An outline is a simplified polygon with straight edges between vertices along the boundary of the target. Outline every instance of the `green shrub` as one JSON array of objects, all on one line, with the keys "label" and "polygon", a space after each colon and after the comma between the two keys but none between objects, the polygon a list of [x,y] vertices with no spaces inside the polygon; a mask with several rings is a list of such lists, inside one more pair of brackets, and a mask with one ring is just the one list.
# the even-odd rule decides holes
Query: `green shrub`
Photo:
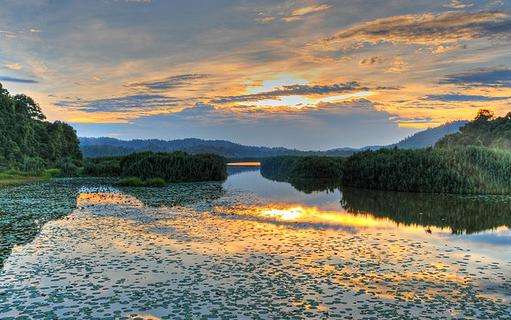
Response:
[{"label": "green shrub", "polygon": [[59,162],[58,167],[61,171],[61,176],[72,177],[78,176],[80,172],[80,168],[76,165],[72,159],[67,158]]},{"label": "green shrub", "polygon": [[347,158],[343,166],[342,185],[370,189],[383,190],[434,193],[483,194],[511,194],[511,153],[507,151],[470,146],[471,147],[423,149],[419,150],[385,149],[361,152]]},{"label": "green shrub", "polygon": [[122,186],[133,187],[137,187],[144,186],[144,184],[143,180],[137,177],[128,177],[119,180],[118,184]]},{"label": "green shrub", "polygon": [[339,180],[342,175],[342,165],[345,159],[341,157],[309,156],[282,156],[264,159],[261,163],[261,171],[263,175],[271,177],[274,179],[294,180],[303,179],[318,179]]},{"label": "green shrub", "polygon": [[140,179],[142,178],[134,177],[129,177],[121,179],[120,179],[118,183],[120,186],[131,187],[163,187],[167,184],[165,180],[161,178],[153,178],[145,180]]},{"label": "green shrub", "polygon": [[121,175],[120,165],[121,157],[110,157],[108,158],[104,158],[86,159],[84,166],[84,174],[88,176],[105,177],[112,177]]},{"label": "green shrub", "polygon": [[209,181],[216,181],[225,180],[227,176],[227,172],[225,159],[217,155],[207,154],[190,155],[184,152],[160,153],[145,152],[143,153],[132,154],[121,159],[120,164],[121,176],[132,176],[139,177],[143,179],[162,178],[167,181],[176,182]]},{"label": "green shrub", "polygon": [[167,185],[165,184],[167,184],[165,180],[161,178],[151,178],[153,179],[149,179],[144,182],[144,185],[150,187],[162,187]]},{"label": "green shrub", "polygon": [[41,158],[36,156],[37,157],[24,157],[23,161],[20,167],[21,171],[28,173],[28,174],[37,176],[42,174],[46,166],[46,165],[45,161]]},{"label": "green shrub", "polygon": [[53,168],[51,169],[46,169],[43,174],[45,176],[51,178],[61,176],[62,174],[61,170],[57,168]]}]

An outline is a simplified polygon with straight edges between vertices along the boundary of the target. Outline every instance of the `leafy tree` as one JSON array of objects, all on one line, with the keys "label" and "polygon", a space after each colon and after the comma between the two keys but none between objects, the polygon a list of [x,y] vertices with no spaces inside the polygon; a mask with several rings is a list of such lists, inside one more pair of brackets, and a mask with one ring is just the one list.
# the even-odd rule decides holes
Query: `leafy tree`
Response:
[{"label": "leafy tree", "polygon": [[68,167],[68,163],[72,162],[75,167],[81,165],[82,157],[76,133],[72,127],[62,122],[58,121],[52,123],[47,121],[38,104],[31,98],[22,94],[12,96],[0,83],[0,168],[7,169],[12,168],[34,173],[48,167],[56,167],[64,164]]}]

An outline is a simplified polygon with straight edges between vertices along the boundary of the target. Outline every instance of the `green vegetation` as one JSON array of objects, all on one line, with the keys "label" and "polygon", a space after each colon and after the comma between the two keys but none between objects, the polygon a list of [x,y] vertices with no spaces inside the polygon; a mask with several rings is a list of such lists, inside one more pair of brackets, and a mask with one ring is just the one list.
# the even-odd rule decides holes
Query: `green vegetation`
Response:
[{"label": "green vegetation", "polygon": [[120,163],[121,175],[126,177],[130,176],[137,177],[144,179],[157,178],[162,178],[170,182],[216,181],[224,180],[227,176],[225,159],[219,156],[208,154],[190,155],[183,152],[163,153],[158,153],[146,152],[144,153],[132,154],[121,159]]},{"label": "green vegetation", "polygon": [[358,153],[348,158],[344,164],[342,180],[343,185],[362,188],[382,190],[437,193],[480,194],[511,194],[511,153],[506,151],[475,147],[443,148],[414,150],[385,149]]},{"label": "green vegetation", "polygon": [[128,177],[120,180],[119,180],[118,184],[122,186],[131,187],[142,187],[140,186],[149,187],[162,187],[166,185],[167,184],[165,180],[161,178],[155,178],[144,180],[140,178],[136,177]]},{"label": "green vegetation", "polygon": [[295,180],[302,179],[339,179],[342,175],[342,169],[345,158],[337,157],[307,156],[303,157],[297,156],[285,156],[281,157],[266,158],[261,162],[261,172],[266,175],[282,179],[291,179]]},{"label": "green vegetation", "polygon": [[85,176],[104,177],[113,177],[121,175],[121,171],[120,162],[123,157],[108,157],[106,158],[100,158],[86,159],[84,162],[84,168],[83,172]]},{"label": "green vegetation", "polygon": [[347,158],[307,157],[277,157],[263,160],[261,172],[270,179],[287,181],[303,189],[311,183],[300,181],[304,179],[331,180],[344,186],[381,190],[428,193],[463,194],[511,194],[511,152],[505,149],[511,148],[511,113],[504,117],[493,119],[493,114],[486,110],[481,110],[475,120],[462,127],[461,132],[446,136],[433,148],[410,150],[384,148],[374,151],[369,150],[357,153]]},{"label": "green vegetation", "polygon": [[45,170],[49,168],[59,168],[62,175],[75,175],[79,173],[82,157],[77,136],[73,128],[65,123],[58,121],[52,123],[45,121],[45,117],[37,103],[29,97],[22,94],[12,95],[0,85],[0,173],[0,184],[18,183],[32,180],[46,176]]},{"label": "green vegetation", "polygon": [[144,152],[122,157],[116,157],[89,159],[85,160],[84,174],[91,176],[115,177],[120,176],[125,178],[118,183],[129,186],[161,186],[169,182],[219,181],[224,180],[227,176],[225,159],[215,155],[206,154],[190,155],[183,152],[165,153],[160,153]]},{"label": "green vegetation", "polygon": [[16,185],[35,181],[42,180],[46,180],[55,177],[62,176],[62,170],[54,168],[52,169],[46,169],[37,174],[30,173],[21,171],[16,169],[11,169],[1,172],[0,173],[0,186],[12,185]]},{"label": "green vegetation", "polygon": [[446,148],[464,146],[477,146],[502,149],[511,150],[511,113],[509,113],[505,116],[495,118],[493,113],[488,110],[480,110],[474,121],[472,121],[460,128],[460,132],[451,135],[447,135],[436,144],[436,147]]}]

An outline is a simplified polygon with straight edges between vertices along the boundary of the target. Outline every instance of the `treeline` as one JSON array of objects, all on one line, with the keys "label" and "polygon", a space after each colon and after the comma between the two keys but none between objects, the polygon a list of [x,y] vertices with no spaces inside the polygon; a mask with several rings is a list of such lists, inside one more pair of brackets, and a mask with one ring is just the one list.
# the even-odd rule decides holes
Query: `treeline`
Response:
[{"label": "treeline", "polygon": [[72,174],[76,172],[81,164],[82,157],[77,136],[73,128],[65,123],[58,121],[52,123],[47,121],[38,104],[31,98],[22,94],[12,95],[0,85],[0,171],[12,169],[39,175],[45,168],[61,168],[64,173]]},{"label": "treeline", "polygon": [[460,133],[449,135],[440,140],[434,148],[407,150],[395,148],[363,151],[345,158],[301,157],[279,157],[262,160],[262,173],[275,179],[285,180],[299,186],[298,180],[305,178],[338,180],[344,186],[380,190],[428,193],[481,194],[511,194],[511,153],[508,149],[511,145],[511,113],[504,117],[494,119],[493,114],[486,110],[481,110],[474,121],[470,122],[460,129]]},{"label": "treeline", "polygon": [[345,158],[339,157],[315,156],[307,156],[303,157],[299,156],[284,156],[280,157],[276,157],[263,159],[261,162],[261,173],[279,179],[325,179],[340,178],[342,175],[342,169]]},{"label": "treeline", "polygon": [[511,153],[503,150],[499,150],[470,146],[468,147],[446,148],[432,148],[416,150],[385,149],[358,153],[346,159],[343,167],[342,184],[346,186],[381,190],[435,193],[480,194],[511,194]]},{"label": "treeline", "polygon": [[116,157],[93,159],[87,159],[84,169],[85,174],[91,176],[111,176],[134,177],[145,180],[159,178],[163,179],[167,182],[219,181],[226,179],[227,175],[226,161],[222,157],[210,154],[204,154],[190,155],[184,152],[162,153],[145,152],[133,154],[123,157]]},{"label": "treeline", "polygon": [[480,110],[474,121],[472,121],[460,128],[460,132],[446,136],[437,143],[435,147],[447,148],[452,147],[467,146],[471,145],[476,146],[492,148],[511,150],[511,112],[502,117],[495,117],[492,111],[486,110]]}]

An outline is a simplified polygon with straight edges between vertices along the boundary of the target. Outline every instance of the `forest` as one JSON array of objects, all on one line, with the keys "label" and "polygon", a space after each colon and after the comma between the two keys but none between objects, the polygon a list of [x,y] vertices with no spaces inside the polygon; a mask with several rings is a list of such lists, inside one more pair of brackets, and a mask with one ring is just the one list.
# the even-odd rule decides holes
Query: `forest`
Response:
[{"label": "forest", "polygon": [[224,180],[227,176],[226,160],[222,157],[211,154],[203,154],[191,155],[180,151],[169,153],[161,153],[147,152],[131,154],[127,156],[102,158],[86,159],[84,167],[84,174],[90,176],[95,176],[124,177],[120,183],[129,186],[160,186],[168,182],[218,181]]},{"label": "forest", "polygon": [[436,143],[436,147],[446,148],[456,146],[466,146],[471,145],[499,149],[511,150],[511,112],[502,117],[495,117],[493,112],[486,110],[480,110],[475,119],[464,126],[460,128],[460,132],[450,135],[448,135]]},{"label": "forest", "polygon": [[75,175],[82,161],[82,156],[79,146],[79,142],[75,130],[68,124],[58,121],[52,123],[47,121],[38,104],[31,98],[23,94],[11,95],[0,83],[0,171],[6,171],[12,175],[17,171],[39,176],[47,168],[59,168],[63,174]]},{"label": "forest", "polygon": [[496,119],[489,110],[481,110],[474,120],[461,127],[460,132],[445,136],[433,147],[411,150],[392,148],[384,148],[359,152],[346,158],[302,157],[279,157],[269,158],[262,161],[262,174],[276,179],[288,181],[297,185],[303,185],[300,179],[330,179],[334,185],[339,184],[352,187],[379,190],[431,193],[456,194],[511,194],[511,144],[511,114]]}]

